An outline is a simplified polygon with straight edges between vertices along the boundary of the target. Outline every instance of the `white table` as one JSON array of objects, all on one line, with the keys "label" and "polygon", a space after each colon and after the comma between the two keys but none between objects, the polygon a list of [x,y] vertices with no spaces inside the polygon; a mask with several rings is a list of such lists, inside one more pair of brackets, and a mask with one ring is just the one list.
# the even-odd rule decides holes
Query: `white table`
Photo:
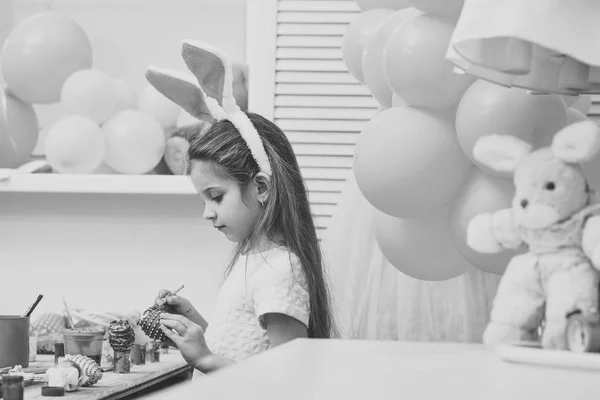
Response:
[{"label": "white table", "polygon": [[600,398],[600,371],[575,370],[510,363],[498,359],[492,350],[481,345],[463,344],[373,341],[311,340],[304,339],[294,341],[207,376],[198,377],[188,384],[183,384],[162,394],[159,398],[196,399],[259,399],[263,400],[352,399],[372,400],[397,399],[471,399],[484,400],[507,399],[513,400],[558,399],[587,400]]}]

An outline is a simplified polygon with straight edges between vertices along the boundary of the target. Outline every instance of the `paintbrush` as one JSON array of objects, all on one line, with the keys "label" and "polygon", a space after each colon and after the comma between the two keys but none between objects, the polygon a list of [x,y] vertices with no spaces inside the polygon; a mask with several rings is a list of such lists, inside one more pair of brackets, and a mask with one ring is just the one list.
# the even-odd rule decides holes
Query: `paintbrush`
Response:
[{"label": "paintbrush", "polygon": [[33,312],[43,297],[43,294],[39,294],[36,300],[33,302],[22,316],[25,317],[30,317]]},{"label": "paintbrush", "polygon": [[71,329],[75,329],[74,323],[68,307],[66,301],[64,297],[62,297],[62,300],[67,314],[69,323],[71,327]]},{"label": "paintbrush", "polygon": [[164,298],[170,295],[172,295],[176,294],[180,291],[185,287],[185,285],[181,285],[179,288],[174,291],[170,291],[168,292],[160,298]]},{"label": "paintbrush", "polygon": [[[169,291],[160,297],[159,298],[160,300],[164,299],[170,295],[172,295],[176,294],[180,291],[185,287],[185,285],[181,285],[179,288],[173,291]],[[158,309],[160,306],[155,303],[151,308]]]}]

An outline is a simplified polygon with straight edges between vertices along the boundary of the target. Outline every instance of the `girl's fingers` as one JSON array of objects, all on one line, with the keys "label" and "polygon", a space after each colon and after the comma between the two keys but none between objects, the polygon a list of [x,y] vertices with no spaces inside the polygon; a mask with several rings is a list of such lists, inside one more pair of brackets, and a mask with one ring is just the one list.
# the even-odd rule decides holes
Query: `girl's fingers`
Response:
[{"label": "girl's fingers", "polygon": [[161,325],[160,327],[164,334],[165,334],[178,348],[182,339],[179,335],[175,333],[170,329],[168,329],[165,325]]},{"label": "girl's fingers", "polygon": [[175,314],[167,313],[164,312],[160,314],[161,321],[162,320],[173,320],[178,322],[185,327],[189,327],[192,323],[190,320],[183,316]]},{"label": "girl's fingers", "polygon": [[184,336],[187,332],[187,327],[179,321],[174,319],[162,319],[161,317],[161,324],[168,328],[176,331],[180,336]]}]

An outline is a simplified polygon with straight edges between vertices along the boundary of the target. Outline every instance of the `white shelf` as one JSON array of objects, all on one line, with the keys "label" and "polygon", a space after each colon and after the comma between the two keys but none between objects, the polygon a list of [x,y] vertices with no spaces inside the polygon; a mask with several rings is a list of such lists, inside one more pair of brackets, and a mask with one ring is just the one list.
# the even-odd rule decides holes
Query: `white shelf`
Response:
[{"label": "white shelf", "polygon": [[8,178],[0,181],[0,192],[35,193],[111,194],[156,194],[179,195],[194,195],[196,192],[188,176],[156,175],[83,175],[32,173],[16,173]]}]

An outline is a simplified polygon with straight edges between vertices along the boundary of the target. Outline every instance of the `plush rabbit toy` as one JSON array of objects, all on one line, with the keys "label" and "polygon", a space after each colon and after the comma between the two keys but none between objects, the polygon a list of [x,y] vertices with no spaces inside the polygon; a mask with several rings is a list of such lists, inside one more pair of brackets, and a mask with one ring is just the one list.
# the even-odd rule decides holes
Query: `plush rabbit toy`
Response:
[{"label": "plush rabbit toy", "polygon": [[209,130],[212,124],[205,121],[199,121],[196,123],[175,128],[166,142],[164,157],[164,163],[168,169],[167,174],[180,175],[186,174],[187,170],[187,153],[191,143],[196,137],[200,137]]},{"label": "plush rabbit toy", "polygon": [[583,121],[566,127],[555,135],[551,146],[533,151],[529,144],[513,136],[491,135],[480,138],[472,153],[478,161],[497,171],[513,173],[516,191],[511,208],[476,216],[469,222],[466,243],[475,250],[484,253],[495,253],[507,248],[528,247],[529,252],[513,257],[501,280],[493,306],[490,322],[485,331],[483,341],[488,344],[513,341],[533,341],[539,338],[539,330],[544,322],[541,343],[544,348],[564,349],[567,314],[577,309],[588,315],[597,313],[600,276],[600,207],[589,188],[579,163],[591,160],[600,151],[600,129],[592,121]]}]

